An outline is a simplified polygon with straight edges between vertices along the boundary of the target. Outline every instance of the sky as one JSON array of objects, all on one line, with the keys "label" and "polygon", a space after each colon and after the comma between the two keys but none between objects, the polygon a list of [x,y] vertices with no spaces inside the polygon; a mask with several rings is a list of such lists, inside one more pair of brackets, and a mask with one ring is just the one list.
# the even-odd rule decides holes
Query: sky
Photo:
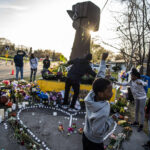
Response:
[{"label": "sky", "polygon": [[[17,45],[22,45],[30,47],[34,49],[50,49],[59,52],[63,53],[65,57],[69,58],[74,39],[75,34],[75,30],[72,26],[72,21],[68,14],[67,14],[66,10],[71,10],[73,5],[79,2],[83,2],[87,0],[78,1],[80,0],[0,0],[0,37],[4,37],[8,39]],[[112,9],[117,10],[121,5],[111,2],[115,0],[109,0],[101,15],[99,31],[91,35],[94,36],[99,36],[103,40],[109,42],[113,40],[110,40],[116,36],[112,31],[113,25],[113,17],[110,11],[108,10]],[[107,0],[90,0],[102,9],[106,1]]]}]

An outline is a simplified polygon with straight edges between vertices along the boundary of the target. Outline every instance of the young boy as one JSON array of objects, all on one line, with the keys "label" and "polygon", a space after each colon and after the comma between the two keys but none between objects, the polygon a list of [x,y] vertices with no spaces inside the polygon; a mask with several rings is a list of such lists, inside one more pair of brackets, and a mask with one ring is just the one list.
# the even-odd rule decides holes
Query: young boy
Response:
[{"label": "young boy", "polygon": [[108,54],[104,53],[102,57],[101,66],[99,71],[97,75],[97,77],[104,77],[102,78],[98,78],[93,82],[92,89],[86,97],[85,100],[86,111],[85,122],[84,131],[82,140],[83,146],[83,150],[92,150],[90,149],[97,150],[104,150],[103,139],[105,134],[108,130],[111,125],[114,121],[112,117],[109,117],[110,111],[110,106],[108,102],[106,101],[109,100],[112,96],[112,86],[111,81],[107,80],[109,79],[105,79],[104,80],[106,67],[105,62],[106,57],[107,59]]},{"label": "young boy", "polygon": [[[134,68],[133,67],[131,74],[131,81],[127,83],[116,83],[116,84],[124,86],[130,86],[130,88],[134,98],[136,106],[135,109],[135,120],[132,125],[137,126],[138,126],[138,130],[136,131],[140,132],[143,128],[144,121],[145,115],[145,114],[144,110],[147,96],[145,90],[144,91],[144,86],[147,86],[147,82],[142,81],[140,78],[140,73]],[[141,119],[140,126],[139,123],[139,113],[140,111]]]}]

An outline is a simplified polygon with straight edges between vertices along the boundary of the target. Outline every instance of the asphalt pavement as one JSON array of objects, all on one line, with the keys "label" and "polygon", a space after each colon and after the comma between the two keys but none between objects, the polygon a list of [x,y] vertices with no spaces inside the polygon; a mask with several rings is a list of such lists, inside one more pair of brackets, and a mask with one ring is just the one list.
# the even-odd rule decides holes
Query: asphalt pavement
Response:
[{"label": "asphalt pavement", "polygon": [[[23,122],[34,134],[34,135],[47,145],[47,147],[51,149],[52,150],[82,150],[82,135],[78,133],[78,128],[83,128],[84,124],[84,114],[73,116],[73,120],[72,123],[75,123],[77,127],[75,130],[76,132],[72,133],[69,137],[68,134],[68,129],[70,121],[69,116],[59,111],[45,108],[33,108],[35,109],[31,109],[23,110],[20,115],[20,118]],[[14,133],[12,129],[7,122],[0,124],[0,150],[25,150],[26,148],[17,143],[17,141],[14,137]],[[133,129],[133,133],[132,134],[128,140],[123,141],[122,146],[119,150],[145,150],[142,146],[148,139],[147,135],[143,132],[143,131],[139,133],[136,128],[131,128]],[[62,124],[64,128],[64,132],[60,132],[58,129],[58,124]],[[122,131],[122,127],[118,126],[115,131],[115,134],[119,133]],[[7,124],[9,128],[5,129],[5,128],[5,124]],[[107,145],[108,140],[107,140],[103,142]],[[57,115],[53,115],[54,111]]]},{"label": "asphalt pavement", "polygon": [[[0,60],[0,80],[13,79],[15,79],[16,75],[16,71],[14,63],[13,66],[9,60],[7,63],[7,65],[5,61]],[[25,62],[27,63],[24,63],[24,70],[23,68],[24,72],[24,78],[29,77],[30,77],[30,66],[29,62]],[[39,62],[38,67],[37,74],[36,74],[37,76],[41,75],[41,71],[43,66],[41,62]],[[14,74],[12,76],[12,70],[14,70]],[[20,79],[20,75],[19,73],[19,77]]]}]

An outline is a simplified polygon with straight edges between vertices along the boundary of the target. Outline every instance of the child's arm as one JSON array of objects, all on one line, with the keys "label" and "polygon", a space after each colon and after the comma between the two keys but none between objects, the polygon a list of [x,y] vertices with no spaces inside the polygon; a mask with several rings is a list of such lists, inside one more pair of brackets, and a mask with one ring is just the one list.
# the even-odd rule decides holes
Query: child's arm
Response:
[{"label": "child's arm", "polygon": [[102,55],[102,59],[99,66],[99,70],[96,77],[98,77],[105,78],[106,68],[106,64],[105,60],[107,59],[108,55],[108,53],[103,53]]},{"label": "child's arm", "polygon": [[21,51],[23,52],[22,57],[26,56],[26,55],[25,51]]},{"label": "child's arm", "polygon": [[132,82],[124,83],[115,82],[115,84],[123,86],[130,86],[130,83]]},{"label": "child's arm", "polygon": [[147,86],[148,84],[148,83],[141,80],[139,81],[136,82],[136,83],[143,86]]}]

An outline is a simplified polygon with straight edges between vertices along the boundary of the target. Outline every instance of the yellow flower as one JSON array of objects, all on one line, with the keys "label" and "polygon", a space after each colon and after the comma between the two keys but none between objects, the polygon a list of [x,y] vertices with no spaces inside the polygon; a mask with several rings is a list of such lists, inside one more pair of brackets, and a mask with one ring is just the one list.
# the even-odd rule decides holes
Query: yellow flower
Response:
[{"label": "yellow flower", "polygon": [[8,97],[10,97],[10,93],[6,93],[8,94]]},{"label": "yellow flower", "polygon": [[120,112],[120,113],[124,113],[125,111],[123,107],[121,107]]},{"label": "yellow flower", "polygon": [[80,102],[83,102],[85,100],[81,98],[80,97]]}]

